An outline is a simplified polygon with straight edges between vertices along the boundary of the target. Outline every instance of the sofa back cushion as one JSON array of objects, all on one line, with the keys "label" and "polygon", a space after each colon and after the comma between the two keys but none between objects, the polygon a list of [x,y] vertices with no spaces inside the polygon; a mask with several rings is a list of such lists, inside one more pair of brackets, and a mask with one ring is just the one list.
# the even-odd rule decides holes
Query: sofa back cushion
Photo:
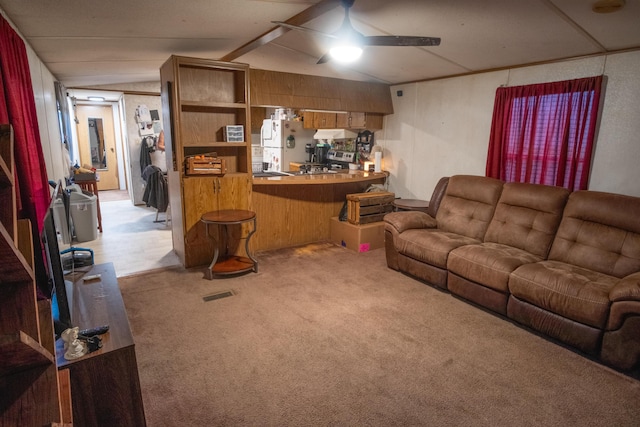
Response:
[{"label": "sofa back cushion", "polygon": [[442,177],[440,179],[435,187],[430,200],[429,205],[426,211],[431,217],[435,218],[441,202],[443,197],[446,192],[447,184],[448,186],[449,177]]},{"label": "sofa back cushion", "polygon": [[521,183],[505,183],[492,220],[488,228],[484,241],[502,244],[521,249],[544,259],[548,254],[556,232],[562,218],[563,211],[569,195],[569,191],[561,187]]},{"label": "sofa back cushion", "polygon": [[640,198],[609,193],[590,191],[577,191],[571,194],[564,211],[562,220],[551,248],[549,259],[560,261],[596,271],[605,274],[621,278],[640,270]]},{"label": "sofa back cushion", "polygon": [[497,179],[479,176],[457,175],[450,177],[447,188],[436,215],[437,224],[439,229],[479,240],[483,239],[492,217],[504,183]]}]

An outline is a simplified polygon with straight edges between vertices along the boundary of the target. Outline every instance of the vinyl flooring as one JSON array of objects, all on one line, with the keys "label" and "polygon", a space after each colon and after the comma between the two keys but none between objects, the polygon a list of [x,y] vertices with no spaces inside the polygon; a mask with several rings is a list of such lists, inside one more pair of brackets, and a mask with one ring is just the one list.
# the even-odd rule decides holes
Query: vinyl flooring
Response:
[{"label": "vinyl flooring", "polygon": [[166,213],[159,213],[158,220],[163,222],[156,222],[156,210],[142,205],[134,205],[128,197],[126,191],[113,190],[100,192],[100,203],[103,232],[99,232],[95,240],[80,242],[73,241],[73,247],[87,248],[94,250],[94,260],[95,264],[110,262],[114,264],[117,276],[121,277],[153,270],[180,265],[180,261],[173,251],[171,235],[171,227],[166,222]]}]

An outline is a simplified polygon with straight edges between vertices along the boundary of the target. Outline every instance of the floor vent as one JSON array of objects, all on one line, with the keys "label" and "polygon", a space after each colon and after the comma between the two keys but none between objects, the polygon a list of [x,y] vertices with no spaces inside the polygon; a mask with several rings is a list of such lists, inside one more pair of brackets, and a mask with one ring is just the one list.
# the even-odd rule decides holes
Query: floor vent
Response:
[{"label": "floor vent", "polygon": [[204,301],[207,302],[224,298],[229,297],[234,295],[235,294],[231,291],[225,291],[205,296],[203,298]]}]

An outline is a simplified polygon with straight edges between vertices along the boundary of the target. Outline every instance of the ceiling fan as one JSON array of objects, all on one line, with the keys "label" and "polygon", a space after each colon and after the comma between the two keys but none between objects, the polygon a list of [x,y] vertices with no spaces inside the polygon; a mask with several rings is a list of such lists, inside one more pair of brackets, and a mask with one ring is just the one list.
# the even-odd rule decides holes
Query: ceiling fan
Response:
[{"label": "ceiling fan", "polygon": [[328,62],[332,57],[345,62],[351,62],[357,59],[362,53],[362,47],[367,46],[439,46],[441,39],[437,37],[397,36],[392,35],[384,36],[366,36],[355,30],[351,23],[349,16],[349,10],[353,5],[356,0],[340,0],[345,10],[345,14],[343,22],[340,28],[335,33],[327,33],[300,26],[294,25],[280,21],[272,21],[272,23],[294,30],[302,31],[326,37],[333,39],[333,45],[329,53],[322,56],[317,63],[320,64]]}]

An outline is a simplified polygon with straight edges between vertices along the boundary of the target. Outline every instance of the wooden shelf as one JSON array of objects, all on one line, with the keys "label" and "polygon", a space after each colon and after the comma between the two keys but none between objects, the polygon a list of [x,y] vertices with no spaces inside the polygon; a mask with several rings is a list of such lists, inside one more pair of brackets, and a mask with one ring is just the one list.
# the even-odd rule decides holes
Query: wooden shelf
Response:
[{"label": "wooden shelf", "polygon": [[215,147],[242,148],[246,149],[248,141],[238,142],[213,141],[206,143],[198,142],[196,146],[191,143],[185,143],[185,148],[187,147],[191,148],[198,147],[204,148]]},{"label": "wooden shelf", "polygon": [[34,280],[33,272],[29,265],[14,243],[14,239],[0,222],[0,259],[2,259],[2,263],[0,279],[0,286],[10,283],[21,282],[29,282]]},{"label": "wooden shelf", "polygon": [[0,221],[4,226],[10,237],[15,243],[16,229],[16,199],[14,187],[15,182],[14,175],[15,166],[14,155],[13,128],[9,125],[4,124],[0,126]]},{"label": "wooden shelf", "polygon": [[13,187],[14,183],[14,165],[13,142],[13,130],[11,126],[6,124],[0,125],[0,186],[4,186]]},{"label": "wooden shelf", "polygon": [[22,331],[19,331],[13,334],[4,335],[0,336],[0,376],[4,376],[33,368],[39,366],[56,363],[54,356],[34,339]]},{"label": "wooden shelf", "polygon": [[53,343],[54,339],[50,304],[48,300],[37,301],[33,265],[34,248],[30,220],[17,220],[14,174],[13,133],[10,125],[0,125],[0,305],[0,387],[2,394],[0,401],[0,426],[17,426],[68,425],[62,423],[70,421],[62,417],[59,381]]},{"label": "wooden shelf", "polygon": [[[200,217],[205,212],[224,209],[245,209],[249,208],[252,176],[251,149],[251,110],[249,100],[249,66],[244,64],[178,56],[173,55],[163,64],[160,71],[167,156],[171,155],[173,167],[168,171],[169,197],[172,208],[172,229],[173,247],[184,266],[192,267],[206,264],[212,253],[212,245],[203,234]],[[225,160],[227,172],[224,176],[192,177],[185,174],[185,161],[187,157],[215,151],[217,157]],[[244,142],[226,142],[224,129],[228,126],[242,125],[244,129]]]},{"label": "wooden shelf", "polygon": [[222,109],[235,109],[244,110],[248,107],[246,103],[237,103],[215,102],[193,101],[187,101],[183,100],[181,103],[183,109],[193,107],[199,108]]},{"label": "wooden shelf", "polygon": [[212,270],[214,274],[233,274],[240,273],[256,269],[253,261],[247,257],[237,256],[220,256],[217,262]]}]

